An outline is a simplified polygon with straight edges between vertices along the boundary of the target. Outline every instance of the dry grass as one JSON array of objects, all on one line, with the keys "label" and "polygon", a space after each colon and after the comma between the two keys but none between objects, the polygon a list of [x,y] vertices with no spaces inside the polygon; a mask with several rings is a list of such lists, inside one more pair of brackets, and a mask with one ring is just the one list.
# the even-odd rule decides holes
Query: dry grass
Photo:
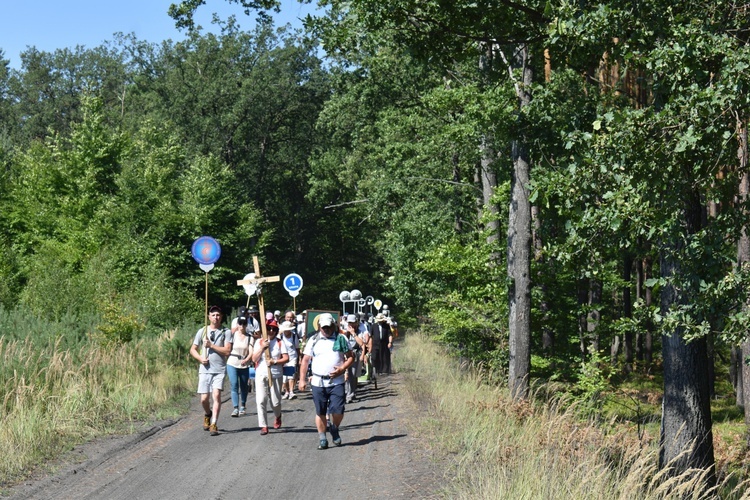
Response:
[{"label": "dry grass", "polygon": [[178,394],[188,390],[193,377],[186,376],[186,371],[159,354],[159,341],[137,342],[121,346],[104,347],[96,343],[85,343],[74,349],[61,349],[60,342],[36,343],[31,340],[8,340],[0,338],[0,393],[3,424],[0,428],[0,484],[6,485],[25,476],[33,466],[90,437],[123,430],[130,422],[147,417]]},{"label": "dry grass", "polygon": [[742,498],[750,483],[745,482],[735,487],[730,486],[735,478],[727,475],[716,489],[708,492],[703,488],[706,471],[691,471],[673,478],[669,470],[657,470],[657,451],[654,443],[638,439],[635,432],[625,428],[612,432],[604,432],[601,427],[580,420],[573,402],[553,398],[544,404],[516,403],[510,401],[504,388],[491,387],[482,382],[489,378],[480,370],[462,369],[435,344],[422,335],[408,335],[393,360],[400,372],[404,373],[408,394],[419,403],[425,417],[421,419],[423,435],[429,437],[429,445],[452,457],[453,467],[445,496],[449,498],[481,499],[486,498],[542,499],[555,498],[592,499]]}]

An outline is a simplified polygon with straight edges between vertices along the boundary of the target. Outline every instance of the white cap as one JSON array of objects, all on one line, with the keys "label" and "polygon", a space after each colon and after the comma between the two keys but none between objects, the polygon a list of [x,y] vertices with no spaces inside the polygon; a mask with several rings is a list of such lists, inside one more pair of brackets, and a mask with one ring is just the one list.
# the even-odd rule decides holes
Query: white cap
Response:
[{"label": "white cap", "polygon": [[358,322],[356,315],[352,314],[348,314],[350,315],[347,315],[346,320],[349,324],[350,323]]},{"label": "white cap", "polygon": [[334,319],[332,315],[328,313],[322,313],[318,318],[318,323],[320,327],[327,326],[331,326],[335,324],[335,323]]}]

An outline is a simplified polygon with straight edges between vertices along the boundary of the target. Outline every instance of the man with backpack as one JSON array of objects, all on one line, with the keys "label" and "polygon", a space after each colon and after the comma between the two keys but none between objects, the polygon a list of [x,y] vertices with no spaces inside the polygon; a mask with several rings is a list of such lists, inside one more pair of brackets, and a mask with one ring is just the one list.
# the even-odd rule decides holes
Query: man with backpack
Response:
[{"label": "man with backpack", "polygon": [[220,306],[212,306],[208,312],[209,325],[200,329],[196,334],[190,349],[190,355],[200,363],[199,372],[198,394],[205,414],[203,428],[210,431],[211,436],[219,435],[217,424],[221,405],[221,394],[224,383],[227,359],[232,350],[233,335],[229,329],[222,327],[223,314]]},{"label": "man with backpack", "polygon": [[322,313],[317,318],[318,332],[310,338],[305,347],[300,371],[299,392],[305,391],[308,365],[312,364],[312,376],[310,381],[316,414],[315,421],[319,436],[319,450],[328,449],[327,430],[327,415],[331,414],[330,431],[334,445],[340,446],[342,442],[339,432],[339,427],[343,419],[345,407],[345,374],[354,361],[354,357],[346,337],[338,332],[336,321],[330,313]]}]

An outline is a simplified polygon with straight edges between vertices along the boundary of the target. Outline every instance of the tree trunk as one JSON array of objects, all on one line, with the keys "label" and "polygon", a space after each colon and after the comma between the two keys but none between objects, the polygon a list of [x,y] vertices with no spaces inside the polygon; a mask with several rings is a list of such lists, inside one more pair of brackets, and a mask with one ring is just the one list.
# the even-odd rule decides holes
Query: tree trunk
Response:
[{"label": "tree trunk", "polygon": [[[546,283],[540,279],[539,284],[541,291],[541,300],[539,306],[541,317],[542,347],[543,352],[550,354],[554,348],[555,340],[555,333],[549,324],[550,308],[548,290]],[[541,269],[544,268],[543,243],[541,232],[542,226],[539,207],[534,205],[532,209],[533,237],[534,259],[540,270],[536,275],[540,277],[542,273]],[[551,59],[549,50],[547,47],[544,51],[544,75],[545,83],[549,83],[551,79]]]},{"label": "tree trunk", "polygon": [[[496,166],[497,154],[494,145],[494,136],[490,133],[483,133],[480,139],[480,159],[478,175],[481,186],[482,196],[482,210],[479,217],[483,215],[482,211],[488,212],[489,216],[485,225],[487,233],[487,243],[493,246],[499,241],[500,231],[499,208],[492,200],[497,184]],[[495,48],[493,44],[485,44],[479,60],[480,72],[486,75],[492,71],[493,52]],[[500,261],[500,252],[493,251],[490,257],[490,264],[497,265]]]},{"label": "tree trunk", "polygon": [[743,368],[743,356],[741,347],[737,346],[732,346],[730,353],[730,364],[729,371],[730,381],[733,387],[736,397],[736,405],[739,407],[744,409],[745,403],[744,397]]},{"label": "tree trunk", "polygon": [[[639,258],[635,260],[636,274],[636,301],[643,301],[645,306],[644,289],[644,279],[643,260]],[[643,346],[643,339],[644,335],[642,335],[640,327],[635,335],[634,348],[635,357],[638,361],[642,361],[644,359]]]},{"label": "tree trunk", "polygon": [[532,244],[537,270],[536,275],[539,279],[537,285],[541,292],[541,299],[539,304],[540,318],[540,324],[542,339],[542,350],[546,353],[551,353],[554,347],[555,338],[553,329],[549,326],[550,306],[548,300],[548,289],[542,277],[544,267],[543,242],[541,236],[541,226],[540,211],[538,206],[532,205],[531,209],[533,229],[532,234]]},{"label": "tree trunk", "polygon": [[[750,399],[750,366],[747,362],[750,358],[750,336],[746,336],[739,349],[739,365],[737,386],[737,404],[744,407],[745,425],[745,436],[746,444],[750,447],[750,404],[746,404]],[[743,214],[745,214],[744,220],[747,220],[747,204],[750,200],[750,173],[748,173],[748,157],[747,128],[744,120],[738,120],[737,124],[739,145],[738,150],[739,170],[741,174],[738,190],[738,203]],[[737,266],[743,268],[750,265],[750,228],[744,225],[738,243]],[[745,312],[750,308],[750,304],[746,303],[742,306]]]},{"label": "tree trunk", "polygon": [[746,404],[750,399],[750,364],[748,364],[748,360],[750,360],[750,341],[745,340],[741,347],[741,356],[740,360],[741,368],[742,388],[745,420],[745,437],[746,445],[750,447],[750,404]]},{"label": "tree trunk", "polygon": [[588,297],[589,312],[587,316],[587,336],[590,343],[590,350],[598,352],[600,347],[599,336],[599,326],[601,318],[602,284],[600,280],[590,279]]},{"label": "tree trunk", "polygon": [[[627,254],[624,256],[623,269],[623,281],[626,282],[622,292],[623,306],[623,315],[625,318],[632,319],[632,310],[631,287],[632,272],[633,258]],[[633,350],[633,332],[628,330],[624,333],[623,346],[623,351],[625,359],[625,363],[624,368],[627,373],[631,372],[633,368],[634,355]]]},{"label": "tree trunk", "polygon": [[[492,197],[497,186],[497,178],[495,170],[495,164],[497,155],[494,149],[491,145],[491,138],[483,134],[480,143],[481,159],[479,167],[479,178],[481,183],[483,208],[491,214],[484,228],[487,230],[487,243],[492,245],[496,243],[499,238],[500,222],[498,217],[499,210],[496,204],[492,202]],[[491,259],[494,263],[498,263],[500,259],[500,255],[492,254]]]},{"label": "tree trunk", "polygon": [[[511,144],[513,167],[511,179],[511,197],[509,211],[508,240],[508,257],[507,261],[509,280],[509,385],[511,397],[516,400],[527,399],[529,391],[531,328],[531,282],[530,269],[531,247],[531,207],[529,199],[530,166],[528,152],[523,137],[517,137]],[[527,46],[523,46],[518,49],[518,56],[515,61],[519,62],[522,69],[522,81],[516,84],[519,107],[523,108],[529,104],[531,99],[530,88],[532,81],[532,71],[529,60],[529,50]]]},{"label": "tree trunk", "polygon": [[[649,366],[653,363],[653,335],[654,327],[650,320],[646,325],[646,329],[643,347],[643,358],[645,363]],[[649,308],[653,305],[653,293],[651,287],[646,287],[644,293],[644,302],[646,307]],[[643,260],[643,265],[644,279],[647,280],[651,278],[651,258],[648,257]]]},{"label": "tree trunk", "polygon": [[[678,327],[668,334],[662,336],[664,391],[660,439],[659,468],[670,467],[672,475],[677,475],[692,469],[711,469],[708,480],[709,485],[715,484],[714,458],[708,377],[707,343],[705,338],[696,339],[687,344],[682,337],[684,328]],[[679,258],[675,256],[680,254],[687,236],[694,234],[700,229],[701,209],[700,199],[694,192],[686,202],[681,215],[687,234],[677,234],[666,244],[660,260],[661,277],[670,280],[681,277],[683,272]],[[673,305],[689,303],[691,290],[678,289],[670,282],[661,289],[661,313],[666,316]]]}]

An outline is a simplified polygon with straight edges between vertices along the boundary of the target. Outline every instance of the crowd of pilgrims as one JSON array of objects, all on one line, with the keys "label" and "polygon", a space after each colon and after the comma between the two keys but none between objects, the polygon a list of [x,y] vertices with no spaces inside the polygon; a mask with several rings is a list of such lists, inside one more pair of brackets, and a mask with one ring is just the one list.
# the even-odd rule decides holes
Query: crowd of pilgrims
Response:
[{"label": "crowd of pilgrims", "polygon": [[[242,306],[237,316],[232,319],[230,329],[223,326],[223,312],[219,306],[211,306],[208,316],[209,324],[197,332],[191,347],[191,355],[200,363],[198,391],[205,414],[203,427],[213,435],[219,435],[218,420],[225,375],[231,388],[232,417],[245,416],[248,395],[254,393],[260,434],[267,435],[270,427],[278,430],[282,425],[281,401],[295,399],[300,389],[304,390],[309,380],[316,409],[316,423],[320,432],[320,450],[328,447],[326,431],[330,432],[336,445],[342,444],[337,428],[343,417],[344,405],[356,401],[358,389],[370,385],[376,390],[378,375],[391,373],[391,355],[394,337],[398,335],[397,324],[394,318],[380,313],[374,315],[363,312],[355,314],[340,314],[338,325],[330,313],[313,312],[309,322],[307,310],[299,314],[289,310],[282,315],[280,311],[268,312],[262,320],[257,306]],[[274,422],[269,426],[268,409],[273,412]],[[262,335],[261,321],[265,322],[266,338]],[[325,365],[326,374],[317,373]]]}]

